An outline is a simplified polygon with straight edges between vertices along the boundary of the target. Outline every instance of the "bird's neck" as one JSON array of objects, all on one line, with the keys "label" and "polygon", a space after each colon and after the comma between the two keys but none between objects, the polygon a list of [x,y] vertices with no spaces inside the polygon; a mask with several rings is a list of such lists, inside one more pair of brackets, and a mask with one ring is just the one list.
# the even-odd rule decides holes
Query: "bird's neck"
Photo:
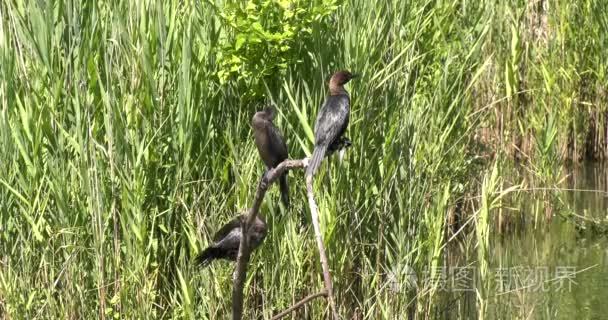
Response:
[{"label": "bird's neck", "polygon": [[269,126],[269,121],[262,118],[259,118],[257,117],[253,119],[252,124],[253,128],[258,130],[262,130]]},{"label": "bird's neck", "polygon": [[329,89],[330,95],[348,95],[348,93],[345,89],[343,85],[339,85],[332,82],[330,82]]}]

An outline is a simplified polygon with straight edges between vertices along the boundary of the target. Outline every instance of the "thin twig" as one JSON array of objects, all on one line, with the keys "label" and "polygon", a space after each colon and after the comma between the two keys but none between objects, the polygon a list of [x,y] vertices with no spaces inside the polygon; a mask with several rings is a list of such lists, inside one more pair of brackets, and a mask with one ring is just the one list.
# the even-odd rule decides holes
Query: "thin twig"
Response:
[{"label": "thin twig", "polygon": [[312,300],[318,297],[327,297],[327,293],[325,290],[321,290],[323,291],[313,294],[312,294],[304,298],[289,308],[276,315],[271,319],[274,320],[278,320],[288,315],[292,312],[302,307],[307,303]]},{"label": "thin twig", "polygon": [[268,171],[260,180],[253,204],[249,210],[247,220],[242,224],[243,236],[241,238],[236,267],[233,275],[232,320],[241,320],[243,312],[243,290],[246,277],[247,265],[249,261],[251,252],[249,245],[250,230],[249,228],[254,222],[259,210],[268,187],[278,179],[285,171],[297,168],[305,168],[308,162],[306,158],[302,160],[285,160],[276,167]]}]

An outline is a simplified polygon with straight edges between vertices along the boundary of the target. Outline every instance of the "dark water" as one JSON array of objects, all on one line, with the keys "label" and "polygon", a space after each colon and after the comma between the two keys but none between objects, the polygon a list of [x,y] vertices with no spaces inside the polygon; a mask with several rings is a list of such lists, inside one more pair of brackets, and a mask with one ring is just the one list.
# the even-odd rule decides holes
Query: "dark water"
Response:
[{"label": "dark water", "polygon": [[[463,244],[447,251],[447,270],[443,270],[447,287],[444,301],[445,311],[435,317],[442,319],[608,319],[608,237],[602,226],[608,225],[608,166],[594,164],[586,164],[568,169],[560,188],[569,190],[558,191],[552,190],[549,199],[540,197],[539,187],[533,191],[520,193],[503,211],[504,219],[504,232],[492,231],[488,253],[479,255],[474,240],[469,242],[466,255],[462,256]],[[595,220],[600,227],[590,227],[590,223],[581,223],[587,219]],[[549,223],[546,219],[547,213],[552,217]],[[498,212],[491,212],[495,219]]]}]

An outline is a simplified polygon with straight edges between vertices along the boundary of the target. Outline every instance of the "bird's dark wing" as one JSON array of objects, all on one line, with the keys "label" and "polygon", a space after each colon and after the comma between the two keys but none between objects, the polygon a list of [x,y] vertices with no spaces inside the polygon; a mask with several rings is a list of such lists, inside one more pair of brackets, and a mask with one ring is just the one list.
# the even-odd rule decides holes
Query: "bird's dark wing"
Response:
[{"label": "bird's dark wing", "polygon": [[213,242],[218,242],[221,240],[234,229],[236,228],[240,228],[241,226],[241,222],[244,217],[244,215],[239,215],[231,220],[223,226],[222,227],[219,231],[217,231],[213,237]]},{"label": "bird's dark wing", "polygon": [[268,136],[272,153],[277,156],[277,162],[275,166],[277,165],[288,157],[288,151],[286,143],[284,138],[281,134],[279,130],[273,125],[268,127]]},{"label": "bird's dark wing", "polygon": [[315,144],[320,145],[324,144],[329,145],[344,132],[348,124],[350,103],[348,95],[338,95],[336,96],[329,96],[326,100],[319,113],[315,126]]}]

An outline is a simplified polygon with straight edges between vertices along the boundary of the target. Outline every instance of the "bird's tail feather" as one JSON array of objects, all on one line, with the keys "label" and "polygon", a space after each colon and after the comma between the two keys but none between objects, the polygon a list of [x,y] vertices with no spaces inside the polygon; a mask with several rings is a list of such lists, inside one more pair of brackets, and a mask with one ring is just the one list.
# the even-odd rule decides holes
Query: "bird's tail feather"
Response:
[{"label": "bird's tail feather", "polygon": [[196,264],[201,267],[206,267],[210,262],[219,257],[219,256],[221,252],[220,248],[208,247],[199,254],[195,259]]},{"label": "bird's tail feather", "polygon": [[316,172],[318,170],[327,150],[327,146],[325,145],[320,145],[315,147],[307,168],[306,173],[307,176],[313,176]]},{"label": "bird's tail feather", "polygon": [[285,172],[280,178],[279,184],[280,184],[281,199],[286,209],[289,208],[290,203],[289,198],[289,188],[287,178],[287,172]]}]

